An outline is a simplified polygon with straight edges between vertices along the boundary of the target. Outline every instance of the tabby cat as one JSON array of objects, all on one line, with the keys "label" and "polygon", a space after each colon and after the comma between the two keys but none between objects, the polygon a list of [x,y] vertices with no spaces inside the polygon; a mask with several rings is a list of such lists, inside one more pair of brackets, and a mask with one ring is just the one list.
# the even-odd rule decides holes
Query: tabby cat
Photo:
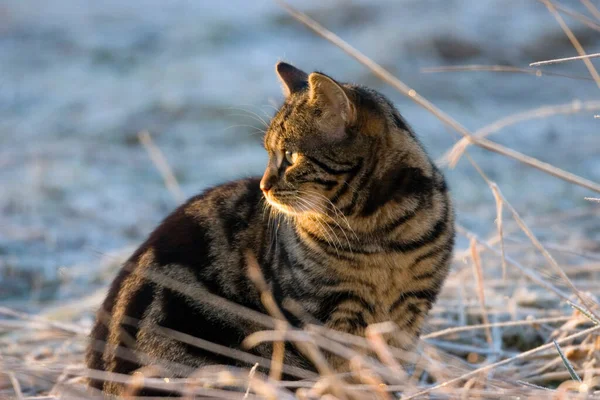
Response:
[{"label": "tabby cat", "polygon": [[[326,327],[360,336],[371,323],[391,321],[398,325],[399,338],[415,339],[448,273],[454,241],[454,214],[444,177],[429,158],[418,139],[390,101],[376,91],[361,86],[340,83],[319,72],[308,74],[282,61],[275,67],[285,92],[285,101],[270,123],[263,142],[270,159],[262,179],[245,179],[218,186],[192,198],[167,217],[125,264],[114,281],[97,316],[86,364],[92,369],[128,374],[145,365],[160,364],[164,373],[175,377],[188,375],[195,368],[209,364],[240,364],[225,351],[206,351],[190,342],[190,338],[221,345],[221,349],[240,349],[243,339],[255,330],[264,329],[257,319],[220,304],[216,295],[256,312],[266,313],[256,286],[249,277],[245,254],[251,250],[276,301],[293,324],[302,325],[301,317],[284,309],[285,299],[289,299]],[[288,373],[294,374],[293,366],[308,366],[301,353],[287,346]],[[92,380],[90,385],[118,395],[124,387],[117,383]],[[254,355],[270,358],[270,346],[253,348]],[[330,363],[344,369],[334,356]],[[397,339],[395,345],[410,345]]]}]

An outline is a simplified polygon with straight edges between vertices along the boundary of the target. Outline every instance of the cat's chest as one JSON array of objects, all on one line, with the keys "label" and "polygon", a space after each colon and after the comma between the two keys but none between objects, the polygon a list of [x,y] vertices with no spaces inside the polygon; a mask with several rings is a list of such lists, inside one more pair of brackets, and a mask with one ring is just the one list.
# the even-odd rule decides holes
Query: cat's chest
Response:
[{"label": "cat's chest", "polygon": [[[418,279],[419,272],[414,269],[420,269],[423,263],[418,261],[425,248],[407,252],[376,252],[367,254],[345,253],[340,256],[320,252],[316,249],[297,246],[289,250],[290,267],[285,275],[287,288],[290,293],[305,291],[314,296],[302,296],[306,307],[312,311],[331,308],[333,304],[324,304],[322,300],[328,303],[332,300],[337,301],[346,297],[362,303],[370,309],[365,314],[368,323],[387,321],[391,319],[390,310],[403,293],[419,290],[428,283]],[[330,293],[337,293],[333,297]]]},{"label": "cat's chest", "polygon": [[416,257],[414,255],[401,253],[377,253],[364,256],[355,256],[353,260],[343,260],[334,262],[337,274],[343,279],[370,282],[375,286],[371,288],[378,293],[384,292],[402,286],[410,285],[414,278],[414,272],[412,268],[415,262]]},{"label": "cat's chest", "polygon": [[389,312],[401,294],[420,290],[429,284],[418,277],[418,273],[415,269],[415,262],[419,256],[418,252],[414,254],[398,253],[371,254],[367,257],[358,258],[351,263],[337,263],[339,278],[350,284],[349,289],[372,304],[374,309],[371,318],[371,322],[380,322],[392,319]]}]

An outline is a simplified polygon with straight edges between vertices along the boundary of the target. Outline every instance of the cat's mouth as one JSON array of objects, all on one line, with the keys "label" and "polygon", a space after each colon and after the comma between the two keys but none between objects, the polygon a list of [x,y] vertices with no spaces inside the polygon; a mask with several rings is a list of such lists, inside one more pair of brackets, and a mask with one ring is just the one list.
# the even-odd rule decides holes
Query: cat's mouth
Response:
[{"label": "cat's mouth", "polygon": [[266,199],[269,204],[279,211],[285,214],[295,216],[318,213],[318,208],[308,199],[302,198],[296,191],[282,190],[270,190],[264,194]]}]

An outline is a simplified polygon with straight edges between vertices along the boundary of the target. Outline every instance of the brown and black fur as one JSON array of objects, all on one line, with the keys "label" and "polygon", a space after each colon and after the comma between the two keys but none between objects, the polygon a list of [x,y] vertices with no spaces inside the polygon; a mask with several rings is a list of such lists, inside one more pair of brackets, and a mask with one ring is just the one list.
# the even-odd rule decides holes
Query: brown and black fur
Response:
[{"label": "brown and black fur", "polygon": [[[215,303],[213,294],[250,309],[265,313],[258,291],[248,277],[244,253],[251,249],[278,304],[290,298],[327,327],[361,336],[369,324],[391,320],[398,325],[398,333],[390,339],[392,344],[407,348],[418,333],[448,273],[454,241],[454,214],[445,180],[399,113],[385,97],[365,87],[338,83],[322,73],[306,74],[288,64],[279,63],[276,68],[287,98],[269,125],[264,143],[270,158],[263,178],[242,180],[219,186],[189,200],[162,223],[126,263],[112,285],[98,316],[87,358],[88,368],[128,374],[145,365],[161,364],[171,376],[184,376],[198,367],[210,364],[236,364],[235,359],[201,350],[165,335],[160,326],[230,348],[240,348],[243,339],[261,326]],[[119,384],[92,381],[91,385],[117,395],[123,389]],[[290,353],[286,361],[292,365],[307,365],[298,353]],[[255,354],[270,358],[269,346],[254,348]],[[346,367],[333,357],[330,361],[341,370]],[[301,322],[287,314],[295,325]]]}]

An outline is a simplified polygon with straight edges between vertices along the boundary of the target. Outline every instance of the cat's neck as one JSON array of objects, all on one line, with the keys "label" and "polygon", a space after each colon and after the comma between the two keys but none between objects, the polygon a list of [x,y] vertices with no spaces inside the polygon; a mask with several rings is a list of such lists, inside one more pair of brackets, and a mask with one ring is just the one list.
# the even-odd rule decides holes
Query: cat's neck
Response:
[{"label": "cat's neck", "polygon": [[[381,184],[383,180],[375,180],[365,189],[366,195],[358,201],[356,212],[350,215],[346,215],[339,209],[329,209],[327,214],[317,214],[296,216],[288,221],[298,230],[308,232],[327,242],[334,242],[343,248],[345,243],[353,247],[366,244],[375,245],[379,243],[397,239],[400,233],[398,227],[411,219],[422,208],[431,201],[435,186],[443,184],[443,178],[435,168],[426,170],[405,165],[394,172],[398,175],[392,177],[392,181],[387,183],[391,186],[391,191],[379,190],[376,185]],[[376,206],[371,206],[370,202],[376,202]]]}]

